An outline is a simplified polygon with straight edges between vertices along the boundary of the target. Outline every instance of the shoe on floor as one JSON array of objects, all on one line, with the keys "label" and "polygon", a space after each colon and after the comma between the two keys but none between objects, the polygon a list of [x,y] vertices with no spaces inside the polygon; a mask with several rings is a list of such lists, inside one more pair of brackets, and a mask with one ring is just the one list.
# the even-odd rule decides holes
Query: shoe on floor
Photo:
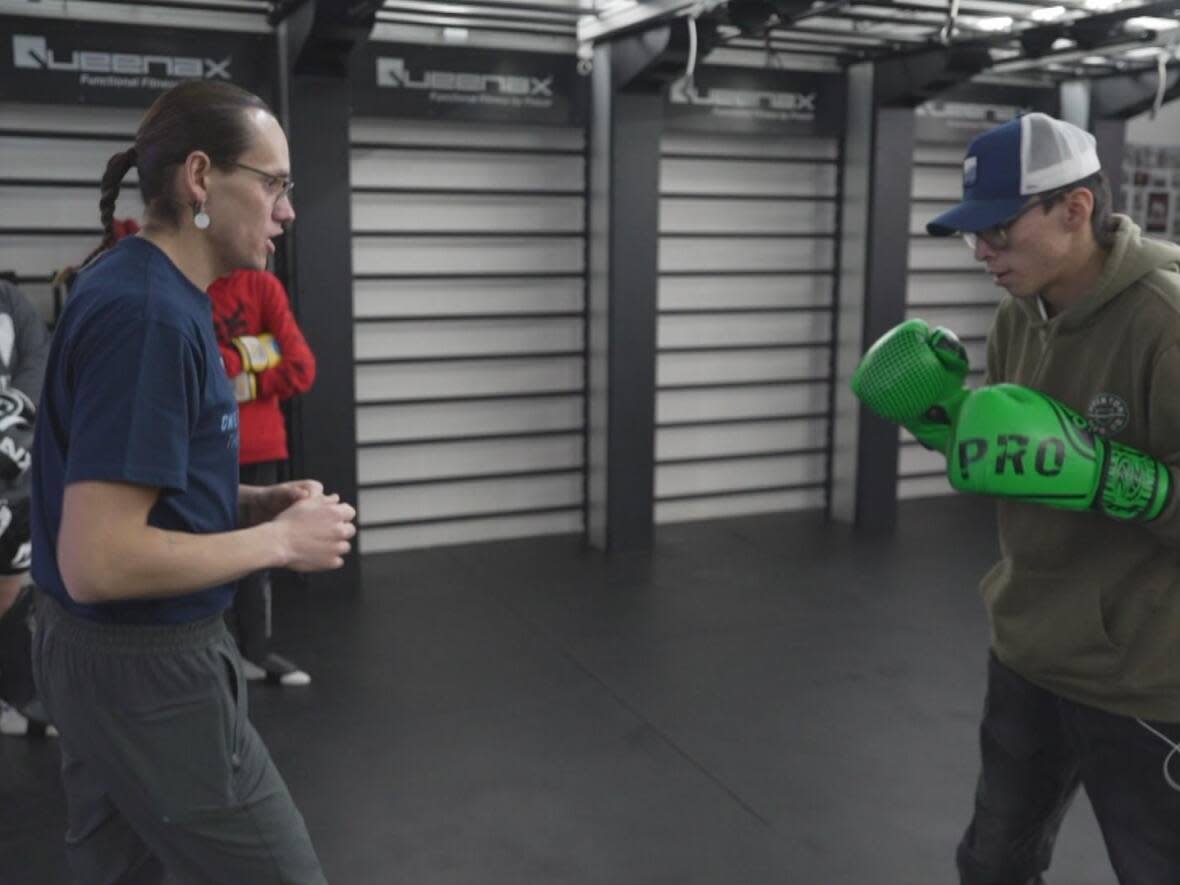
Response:
[{"label": "shoe on floor", "polygon": [[271,653],[259,665],[243,658],[244,672],[247,679],[251,681],[265,680],[270,684],[288,687],[299,687],[309,685],[311,681],[311,676],[287,658]]},{"label": "shoe on floor", "polygon": [[58,731],[52,724],[48,722],[43,709],[38,701],[33,701],[26,707],[24,713],[5,703],[0,702],[0,735],[15,736],[44,737],[58,737]]}]

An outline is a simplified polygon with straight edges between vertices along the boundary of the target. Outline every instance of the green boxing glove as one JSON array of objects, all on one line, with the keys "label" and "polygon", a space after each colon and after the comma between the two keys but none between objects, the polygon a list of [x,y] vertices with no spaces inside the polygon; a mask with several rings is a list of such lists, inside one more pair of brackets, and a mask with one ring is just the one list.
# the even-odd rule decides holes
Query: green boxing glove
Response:
[{"label": "green boxing glove", "polygon": [[968,367],[966,351],[954,333],[942,327],[932,329],[921,319],[912,319],[900,324],[885,334],[867,351],[853,375],[850,384],[854,393],[869,409],[882,418],[905,427],[927,448],[946,453],[952,427],[961,404],[968,392],[964,385]]},{"label": "green boxing glove", "polygon": [[1093,434],[1083,417],[1047,395],[1018,385],[1001,384],[972,392],[961,405],[948,454],[948,477],[952,486],[961,491],[1010,498],[1070,510],[1096,510],[1114,519],[1148,521],[1158,517],[1169,499],[1172,482],[1168,467],[1150,455]]}]

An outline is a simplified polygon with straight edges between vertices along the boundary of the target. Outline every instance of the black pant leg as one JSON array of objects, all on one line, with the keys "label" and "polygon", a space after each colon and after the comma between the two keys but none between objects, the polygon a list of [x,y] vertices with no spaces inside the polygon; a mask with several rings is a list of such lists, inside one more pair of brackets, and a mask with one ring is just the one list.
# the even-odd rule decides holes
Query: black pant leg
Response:
[{"label": "black pant leg", "polygon": [[1058,698],[1020,677],[992,654],[989,660],[988,685],[985,709],[980,731],[982,764],[976,792],[973,818],[958,848],[957,859],[962,885],[1027,885],[1041,881],[1040,876],[1048,867],[1058,829],[1080,782],[1078,758],[1061,719]]},{"label": "black pant leg", "polygon": [[1079,740],[1082,780],[1093,807],[1120,885],[1157,885],[1180,882],[1180,724],[1142,721],[1075,704],[1067,704],[1066,714]]}]

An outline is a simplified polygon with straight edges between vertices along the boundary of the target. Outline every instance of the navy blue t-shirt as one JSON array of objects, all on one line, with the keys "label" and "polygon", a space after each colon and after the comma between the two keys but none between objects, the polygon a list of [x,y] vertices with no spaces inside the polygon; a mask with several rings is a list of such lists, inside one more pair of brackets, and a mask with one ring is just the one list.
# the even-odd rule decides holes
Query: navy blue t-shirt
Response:
[{"label": "navy blue t-shirt", "polygon": [[33,455],[31,512],[34,580],[74,614],[91,620],[124,623],[183,623],[219,613],[231,602],[234,584],[223,585],[180,596],[80,606],[68,596],[55,558],[65,486],[82,480],[113,481],[160,488],[161,494],[149,514],[148,524],[162,529],[194,533],[221,533],[237,528],[238,478],[238,409],[216,345],[210,297],[191,283],[159,248],[139,237],[127,237],[80,272],[55,332],[38,413]]}]

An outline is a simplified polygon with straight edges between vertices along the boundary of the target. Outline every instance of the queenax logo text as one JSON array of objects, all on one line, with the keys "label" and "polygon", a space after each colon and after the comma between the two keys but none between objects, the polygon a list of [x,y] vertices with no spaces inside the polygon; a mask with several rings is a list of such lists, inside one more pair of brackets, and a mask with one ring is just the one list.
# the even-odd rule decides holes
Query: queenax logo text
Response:
[{"label": "queenax logo text", "polygon": [[230,79],[229,67],[233,57],[227,57],[219,61],[206,58],[84,50],[57,52],[49,48],[46,37],[16,34],[13,38],[13,55],[15,67],[23,69],[78,73],[82,84],[102,86],[168,86],[170,80],[191,79]]},{"label": "queenax logo text", "polygon": [[669,91],[671,103],[709,107],[718,112],[725,112],[779,119],[802,120],[813,120],[817,110],[817,93],[778,91],[688,86],[682,80]]},{"label": "queenax logo text", "polygon": [[402,58],[377,58],[377,81],[379,86],[442,93],[449,92],[476,95],[516,97],[522,99],[553,99],[553,77],[544,77],[436,70],[423,70],[416,78]]}]

